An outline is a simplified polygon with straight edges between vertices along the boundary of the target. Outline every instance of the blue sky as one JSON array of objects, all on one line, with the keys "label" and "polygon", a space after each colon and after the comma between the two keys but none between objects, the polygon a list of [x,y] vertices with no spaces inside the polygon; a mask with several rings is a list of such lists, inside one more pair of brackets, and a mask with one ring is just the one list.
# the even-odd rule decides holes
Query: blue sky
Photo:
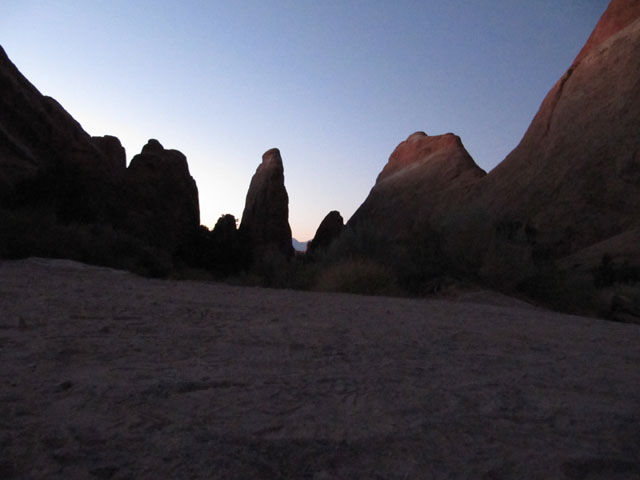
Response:
[{"label": "blue sky", "polygon": [[338,209],[347,220],[364,200],[395,146],[416,130],[434,135],[450,132],[458,134],[476,162],[489,171],[517,145],[549,89],[567,69],[606,8],[608,0],[422,0],[172,1],[68,0],[50,1],[4,0],[0,20],[0,43],[20,70],[42,93],[56,98],[90,134],[119,136],[130,160],[150,138],[156,138],[166,147],[183,151],[198,185],[202,223],[212,226],[221,214],[231,213],[240,219],[249,182],[265,151],[275,146],[281,150],[290,202],[290,221],[295,238],[309,240],[325,214]]}]

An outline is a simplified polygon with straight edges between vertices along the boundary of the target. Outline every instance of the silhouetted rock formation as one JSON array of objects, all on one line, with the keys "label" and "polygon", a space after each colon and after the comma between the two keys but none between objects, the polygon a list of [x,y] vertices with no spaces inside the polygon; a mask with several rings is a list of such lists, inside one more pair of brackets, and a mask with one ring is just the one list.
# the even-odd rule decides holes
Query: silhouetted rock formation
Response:
[{"label": "silhouetted rock formation", "polygon": [[192,237],[199,224],[198,189],[189,173],[185,157],[177,151],[163,149],[157,141],[151,141],[126,169],[126,152],[116,137],[90,137],[74,119],[53,99],[42,95],[17,69],[0,47],[0,218],[0,256],[59,256],[132,269],[143,264],[141,272],[165,272],[169,264],[167,255],[172,255]]},{"label": "silhouetted rock formation", "polygon": [[156,139],[150,139],[141,152],[132,159],[127,172],[127,182],[130,188],[129,197],[127,228],[139,237],[172,253],[188,241],[191,234],[200,225],[198,192],[195,181],[190,175],[186,158],[182,153],[176,150],[166,150]]},{"label": "silhouetted rock formation", "polygon": [[307,248],[307,254],[314,254],[320,250],[328,248],[333,241],[339,237],[344,227],[344,223],[343,218],[338,211],[331,211],[322,221],[317,230],[313,240],[308,243]]},{"label": "silhouetted rock formation", "polygon": [[246,234],[253,244],[257,257],[268,251],[279,252],[287,257],[293,256],[292,235],[288,220],[288,197],[284,182],[284,170],[279,150],[275,148],[263,153],[262,161],[251,180],[241,221],[240,230]]},{"label": "silhouetted rock formation", "polygon": [[111,163],[77,122],[53,99],[42,95],[18,70],[0,46],[0,204],[15,207],[26,205],[41,206],[53,211],[62,221],[101,221],[109,215],[111,197],[109,188],[105,188],[114,175]]},{"label": "silhouetted rock formation", "polygon": [[200,269],[204,269],[222,278],[227,277],[232,274],[248,269],[252,262],[252,256],[251,245],[246,235],[239,231],[236,226],[236,219],[233,215],[225,214],[220,217],[212,231],[205,226],[200,226],[194,233],[190,241],[180,252],[180,258],[192,266]]},{"label": "silhouetted rock formation", "polygon": [[106,135],[101,137],[92,137],[91,139],[94,145],[105,157],[109,162],[112,169],[121,174],[126,168],[126,152],[119,139],[113,136]]}]

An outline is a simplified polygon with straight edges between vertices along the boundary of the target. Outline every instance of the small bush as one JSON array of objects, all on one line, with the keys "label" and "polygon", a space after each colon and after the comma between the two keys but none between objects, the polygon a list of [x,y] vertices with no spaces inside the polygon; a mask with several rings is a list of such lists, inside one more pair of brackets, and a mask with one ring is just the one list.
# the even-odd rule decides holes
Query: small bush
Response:
[{"label": "small bush", "polygon": [[393,273],[388,269],[373,261],[360,259],[362,260],[348,260],[328,266],[320,272],[317,278],[315,288],[316,290],[370,295],[393,295],[400,292],[395,281]]}]

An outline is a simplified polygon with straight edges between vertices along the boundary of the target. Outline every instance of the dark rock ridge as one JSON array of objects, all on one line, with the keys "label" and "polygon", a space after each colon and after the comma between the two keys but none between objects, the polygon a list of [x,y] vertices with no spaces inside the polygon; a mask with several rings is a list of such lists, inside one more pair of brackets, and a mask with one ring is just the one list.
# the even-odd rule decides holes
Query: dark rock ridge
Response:
[{"label": "dark rock ridge", "polygon": [[199,225],[198,191],[194,181],[189,174],[186,158],[178,151],[164,149],[156,140],[151,140],[126,168],[126,153],[116,136],[92,137],[54,99],[44,96],[23,76],[0,47],[0,214],[3,220],[0,235],[0,256],[44,255],[49,256],[70,256],[85,261],[123,266],[120,259],[128,256],[145,255],[147,259],[174,254],[185,244]]},{"label": "dark rock ridge", "polygon": [[273,148],[263,154],[262,161],[251,180],[248,192],[240,226],[240,231],[246,234],[251,241],[258,257],[270,251],[278,252],[287,257],[292,257],[293,251],[291,229],[288,220],[288,195],[284,183],[284,170],[281,156],[278,148]]},{"label": "dark rock ridge", "polygon": [[343,218],[338,211],[331,211],[322,221],[317,230],[313,239],[307,244],[307,254],[313,254],[323,249],[327,249],[332,242],[340,235],[344,227],[344,222]]}]

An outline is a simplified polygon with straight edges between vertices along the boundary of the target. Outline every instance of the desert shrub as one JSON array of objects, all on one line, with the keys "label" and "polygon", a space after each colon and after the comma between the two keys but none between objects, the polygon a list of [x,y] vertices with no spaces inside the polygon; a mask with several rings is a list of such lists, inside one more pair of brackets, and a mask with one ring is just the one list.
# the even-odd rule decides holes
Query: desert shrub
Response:
[{"label": "desert shrub", "polygon": [[370,260],[360,259],[342,261],[331,265],[319,272],[315,285],[315,290],[372,295],[390,295],[397,294],[399,290],[394,278],[393,272],[387,268]]},{"label": "desert shrub", "polygon": [[601,259],[600,265],[592,270],[593,278],[593,282],[596,288],[602,288],[609,287],[617,283],[626,284],[631,284],[640,282],[640,266],[625,263],[621,265],[616,265],[610,255],[605,254]]},{"label": "desert shrub", "polygon": [[326,270],[330,265],[352,262],[368,262],[378,265],[390,273],[394,280],[394,289],[409,295],[423,295],[437,291],[445,278],[455,277],[454,269],[442,251],[440,238],[434,231],[424,228],[418,232],[412,232],[401,239],[394,239],[378,231],[371,226],[362,224],[354,227],[350,226],[345,228],[340,236],[327,251],[322,253],[316,261]]},{"label": "desert shrub", "polygon": [[322,259],[327,260],[336,261],[359,258],[364,259],[369,259],[384,263],[393,256],[392,251],[392,242],[384,235],[368,224],[361,224],[354,226],[349,226],[343,229],[341,234],[331,245],[325,252]]},{"label": "desert shrub", "polygon": [[201,226],[193,233],[189,242],[178,251],[177,256],[190,267],[207,270],[220,278],[225,278],[231,275],[236,275],[249,269],[253,259],[251,245],[245,233],[236,228],[236,218],[229,214],[221,216],[213,230],[209,231],[207,227]]},{"label": "desert shrub", "polygon": [[595,289],[588,275],[556,269],[553,265],[548,267],[539,269],[535,274],[528,277],[517,285],[517,291],[523,293],[528,297],[554,310],[573,313],[592,314],[598,310]]},{"label": "desert shrub", "polygon": [[24,258],[32,256],[69,259],[91,264],[127,270],[146,276],[162,277],[167,275],[173,266],[170,256],[165,252],[150,246],[136,238],[113,229],[110,225],[69,223],[65,224],[58,223],[56,216],[50,211],[38,208],[24,208],[17,210],[0,210],[0,257],[5,258]]},{"label": "desert shrub", "polygon": [[310,275],[314,268],[313,265],[307,264],[303,256],[295,256],[287,257],[280,250],[274,246],[268,246],[257,249],[254,254],[254,261],[250,268],[234,279],[236,282],[242,280],[246,284],[274,288],[309,289],[312,284],[312,275]]},{"label": "desert shrub", "polygon": [[401,248],[396,248],[393,266],[399,284],[404,291],[412,295],[422,295],[439,291],[443,282],[446,277],[455,277],[455,269],[441,249],[439,236],[430,230],[414,236]]}]

